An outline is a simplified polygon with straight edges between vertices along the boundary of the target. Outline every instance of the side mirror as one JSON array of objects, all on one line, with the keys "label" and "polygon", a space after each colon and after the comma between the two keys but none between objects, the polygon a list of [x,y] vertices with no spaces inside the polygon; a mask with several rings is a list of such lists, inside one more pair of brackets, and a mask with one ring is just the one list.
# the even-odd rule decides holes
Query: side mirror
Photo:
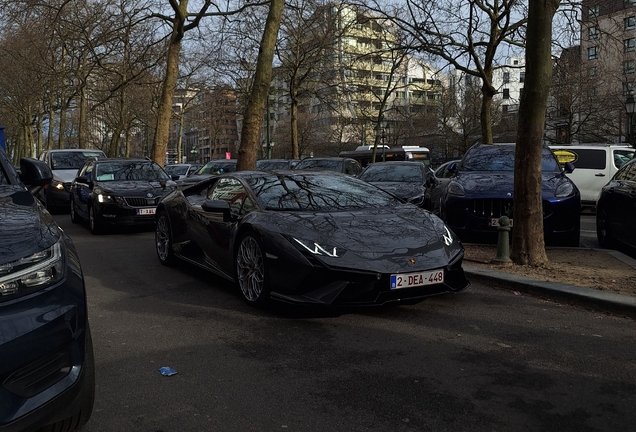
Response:
[{"label": "side mirror", "polygon": [[570,162],[566,162],[564,165],[564,172],[568,174],[573,172],[575,168],[575,166]]},{"label": "side mirror", "polygon": [[458,170],[458,164],[455,162],[453,162],[449,165],[448,170],[448,171],[452,173],[456,173]]},{"label": "side mirror", "polygon": [[20,180],[26,185],[30,187],[42,187],[51,183],[53,176],[52,172],[46,163],[32,158],[20,158]]},{"label": "side mirror", "polygon": [[75,182],[78,183],[84,183],[86,184],[90,182],[86,176],[79,176],[75,178]]},{"label": "side mirror", "polygon": [[175,181],[179,180],[180,176],[178,175],[173,174],[169,177],[171,177],[171,180]]},{"label": "side mirror", "polygon": [[232,218],[229,204],[225,201],[221,200],[212,200],[206,199],[201,206],[205,212],[222,214],[223,218],[223,221],[227,222],[232,220]]}]

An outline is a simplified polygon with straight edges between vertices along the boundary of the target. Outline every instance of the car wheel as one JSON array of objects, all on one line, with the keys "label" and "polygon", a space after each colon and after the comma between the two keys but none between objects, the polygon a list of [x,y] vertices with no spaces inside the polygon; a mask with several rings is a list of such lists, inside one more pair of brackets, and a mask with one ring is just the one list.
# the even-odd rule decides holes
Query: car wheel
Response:
[{"label": "car wheel", "polygon": [[235,261],[236,279],[244,299],[248,303],[254,305],[264,305],[267,301],[269,297],[269,290],[267,284],[266,272],[263,247],[259,238],[253,233],[246,233],[242,235],[237,243]]},{"label": "car wheel", "polygon": [[172,249],[172,232],[167,213],[168,212],[162,211],[159,215],[156,222],[155,235],[156,251],[161,264],[169,266],[174,264],[174,253]]},{"label": "car wheel", "polygon": [[104,232],[103,223],[95,213],[92,205],[88,205],[88,211],[89,227],[92,234],[95,235],[101,234]]},{"label": "car wheel", "polygon": [[71,219],[72,223],[77,224],[81,223],[83,220],[77,213],[75,209],[75,205],[73,200],[71,198],[70,211]]},{"label": "car wheel", "polygon": [[609,226],[609,222],[606,211],[602,209],[597,209],[596,221],[597,231],[597,238],[599,245],[603,248],[612,248],[614,245],[614,241],[611,235]]},{"label": "car wheel", "polygon": [[39,432],[47,432],[72,431],[86,424],[91,416],[94,404],[95,388],[95,378],[94,355],[90,329],[87,325],[86,332],[86,353],[84,371],[84,381],[81,393],[82,400],[82,404],[79,410],[70,417],[51,424],[39,429]]}]

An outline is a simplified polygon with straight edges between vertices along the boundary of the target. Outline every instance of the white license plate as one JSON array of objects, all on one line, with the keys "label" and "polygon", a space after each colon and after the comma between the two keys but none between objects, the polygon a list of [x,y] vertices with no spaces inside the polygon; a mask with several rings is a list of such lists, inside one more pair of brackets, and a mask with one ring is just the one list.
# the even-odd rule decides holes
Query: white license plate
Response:
[{"label": "white license plate", "polygon": [[136,209],[136,214],[139,215],[154,215],[156,210],[155,208],[142,208],[140,209]]},{"label": "white license plate", "polygon": [[438,284],[444,282],[444,269],[438,269],[436,270],[416,273],[398,274],[391,275],[390,282],[390,289],[399,289],[427,285]]},{"label": "white license plate", "polygon": [[[495,227],[499,227],[499,219],[497,218],[493,218],[489,220],[489,226]],[[513,225],[513,219],[509,219],[509,226],[512,227]]]}]

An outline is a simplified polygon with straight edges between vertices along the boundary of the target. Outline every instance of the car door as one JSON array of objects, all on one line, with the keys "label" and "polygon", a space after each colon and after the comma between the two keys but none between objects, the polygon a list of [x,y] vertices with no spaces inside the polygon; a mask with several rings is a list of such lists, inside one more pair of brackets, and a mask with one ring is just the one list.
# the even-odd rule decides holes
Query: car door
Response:
[{"label": "car door", "polygon": [[91,186],[93,178],[94,163],[90,161],[85,163],[83,167],[78,172],[78,176],[73,182],[71,188],[72,200],[75,202],[76,210],[83,218],[88,218],[88,207],[90,199],[91,190]]},{"label": "car door", "polygon": [[615,179],[610,186],[612,206],[608,210],[608,217],[613,221],[612,230],[619,240],[622,240],[631,245],[636,245],[636,230],[634,230],[634,221],[636,221],[636,164],[633,163],[625,167],[626,169],[616,175]]},{"label": "car door", "polygon": [[224,201],[229,204],[231,216],[229,220],[224,218],[221,213],[211,212],[206,212],[203,208],[197,209],[198,229],[199,243],[204,252],[207,263],[223,273],[233,277],[233,267],[232,244],[239,219],[254,208],[253,202],[243,184],[237,178],[227,177],[219,180],[208,192],[207,199]]}]

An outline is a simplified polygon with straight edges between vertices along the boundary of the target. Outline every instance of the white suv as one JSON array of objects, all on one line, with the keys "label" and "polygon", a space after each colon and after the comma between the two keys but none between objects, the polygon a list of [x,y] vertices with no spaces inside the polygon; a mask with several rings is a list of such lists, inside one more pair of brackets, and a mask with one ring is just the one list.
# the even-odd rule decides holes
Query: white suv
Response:
[{"label": "white suv", "polygon": [[565,144],[550,146],[562,165],[570,161],[576,169],[567,176],[577,185],[581,195],[582,206],[595,206],[602,188],[607,184],[622,165],[633,158],[635,149],[627,145],[607,144]]}]

